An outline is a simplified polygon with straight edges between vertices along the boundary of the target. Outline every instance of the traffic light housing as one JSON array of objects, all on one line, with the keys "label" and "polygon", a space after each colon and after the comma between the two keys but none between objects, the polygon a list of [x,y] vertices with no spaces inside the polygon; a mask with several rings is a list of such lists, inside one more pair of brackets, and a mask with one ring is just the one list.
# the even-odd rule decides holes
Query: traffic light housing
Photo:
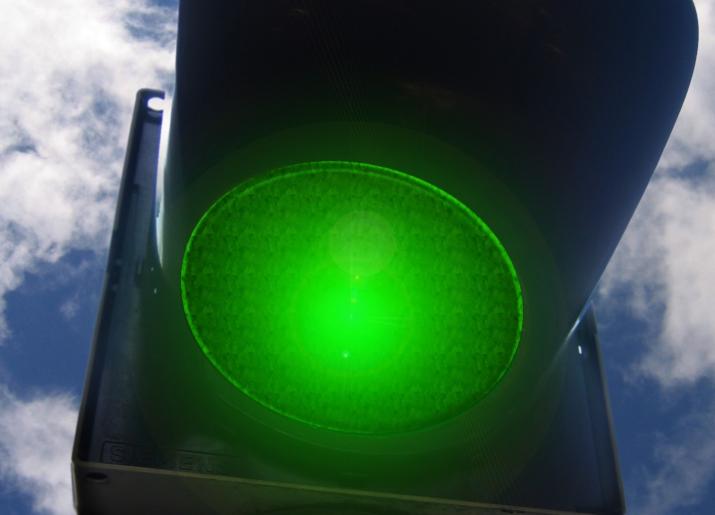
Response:
[{"label": "traffic light housing", "polygon": [[156,161],[162,115],[147,106],[154,91],[139,92],[121,188],[107,274],[73,457],[76,504],[82,513],[166,512],[171,513],[490,513],[495,512],[622,513],[623,501],[590,296],[657,163],[687,89],[696,49],[696,15],[689,1],[573,2],[564,1],[411,3],[362,0],[355,2],[181,2],[176,87],[165,168],[157,181]]}]

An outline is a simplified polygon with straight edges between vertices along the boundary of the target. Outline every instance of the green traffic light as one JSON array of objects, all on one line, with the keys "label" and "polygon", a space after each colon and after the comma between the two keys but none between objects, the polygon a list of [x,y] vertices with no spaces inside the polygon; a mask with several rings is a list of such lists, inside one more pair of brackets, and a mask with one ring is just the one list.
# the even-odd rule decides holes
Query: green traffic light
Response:
[{"label": "green traffic light", "polygon": [[458,415],[482,399],[504,376],[518,348],[523,324],[521,287],[509,256],[489,227],[468,208],[436,186],[401,172],[362,163],[324,161],[286,167],[232,189],[212,205],[196,225],[187,244],[181,269],[181,290],[184,309],[191,331],[203,352],[224,377],[245,394],[274,411],[315,426],[346,432],[379,434],[420,429]]}]

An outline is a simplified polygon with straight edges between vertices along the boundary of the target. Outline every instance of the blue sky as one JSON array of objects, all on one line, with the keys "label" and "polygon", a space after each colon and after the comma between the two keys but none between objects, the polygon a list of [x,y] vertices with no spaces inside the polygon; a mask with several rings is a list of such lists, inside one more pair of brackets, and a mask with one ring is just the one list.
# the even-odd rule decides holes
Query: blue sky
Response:
[{"label": "blue sky", "polygon": [[[0,231],[0,513],[72,514],[69,460],[79,398],[100,293],[119,177],[134,95],[139,87],[171,87],[176,1],[114,0],[0,0]],[[693,83],[678,123],[653,179],[628,230],[602,280],[595,299],[628,504],[632,514],[715,514],[715,315],[715,175],[715,0],[696,0],[700,23],[700,48]]]}]

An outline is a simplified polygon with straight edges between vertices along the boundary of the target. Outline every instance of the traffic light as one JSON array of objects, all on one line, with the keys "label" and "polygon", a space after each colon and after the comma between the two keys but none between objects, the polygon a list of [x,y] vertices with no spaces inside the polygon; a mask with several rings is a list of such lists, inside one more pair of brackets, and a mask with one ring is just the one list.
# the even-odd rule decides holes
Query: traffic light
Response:
[{"label": "traffic light", "polygon": [[162,115],[147,104],[162,93],[144,89],[137,98],[100,310],[73,455],[75,498],[79,513],[384,514],[523,513],[623,513],[624,506],[590,295],[628,222],[663,149],[687,90],[697,45],[696,15],[690,0],[417,2],[364,0],[184,2],[180,5],[177,71],[165,168],[156,170]]}]

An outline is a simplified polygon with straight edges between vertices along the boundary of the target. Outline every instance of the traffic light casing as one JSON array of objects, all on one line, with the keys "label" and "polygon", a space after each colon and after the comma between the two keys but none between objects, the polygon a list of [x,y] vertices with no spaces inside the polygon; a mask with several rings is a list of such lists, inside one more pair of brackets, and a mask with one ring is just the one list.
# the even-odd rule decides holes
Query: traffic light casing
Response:
[{"label": "traffic light casing", "polygon": [[[114,229],[106,279],[73,456],[75,497],[80,513],[293,513],[297,514],[588,513],[623,513],[623,499],[593,316],[588,300],[647,183],[681,106],[692,69],[696,43],[695,13],[690,1],[441,3],[361,2],[183,2],[180,9],[176,86],[165,170],[157,182],[157,157],[162,116],[147,105],[159,93],[147,90],[138,95]],[[488,334],[509,333],[496,370],[474,373],[481,387],[467,381],[481,363],[468,343],[485,319]],[[367,299],[368,311],[335,302],[332,292],[348,269],[349,302]],[[380,326],[336,322],[345,313],[381,319]],[[499,308],[476,310],[476,303],[505,297]]]}]

